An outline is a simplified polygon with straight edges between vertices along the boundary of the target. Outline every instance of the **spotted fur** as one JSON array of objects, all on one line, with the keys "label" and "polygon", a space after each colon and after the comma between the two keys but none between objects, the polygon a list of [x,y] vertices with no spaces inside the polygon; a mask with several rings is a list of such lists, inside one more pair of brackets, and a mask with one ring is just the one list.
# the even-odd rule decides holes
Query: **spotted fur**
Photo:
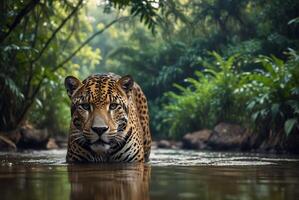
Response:
[{"label": "spotted fur", "polygon": [[148,161],[150,153],[151,141],[151,136],[149,128],[149,122],[147,100],[140,87],[130,76],[121,77],[111,73],[106,74],[98,74],[90,76],[81,83],[77,78],[70,76],[65,79],[65,86],[71,101],[71,122],[68,142],[67,157],[66,155],[67,162],[139,162]]}]

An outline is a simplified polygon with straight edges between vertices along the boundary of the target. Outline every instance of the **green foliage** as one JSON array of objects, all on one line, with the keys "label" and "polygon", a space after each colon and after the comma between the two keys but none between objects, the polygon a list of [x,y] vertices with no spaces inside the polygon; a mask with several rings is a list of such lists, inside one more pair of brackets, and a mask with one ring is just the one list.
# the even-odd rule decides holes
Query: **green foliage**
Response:
[{"label": "green foliage", "polygon": [[185,87],[178,85],[174,85],[180,92],[169,92],[165,94],[168,98],[168,103],[164,105],[161,119],[165,126],[161,128],[173,137],[178,137],[187,132],[205,128],[211,128],[220,122],[226,121],[231,122],[254,126],[259,132],[267,137],[272,132],[283,132],[288,135],[299,130],[299,95],[298,91],[299,83],[299,61],[298,56],[294,50],[290,51],[291,58],[286,62],[275,57],[260,56],[254,60],[262,67],[252,72],[245,72],[241,70],[243,65],[248,62],[243,57],[237,56],[232,56],[227,59],[224,59],[214,52],[212,53],[216,60],[211,64],[205,62],[205,71],[195,71],[196,79],[191,78],[185,79],[189,86]]},{"label": "green foliage", "polygon": [[298,94],[299,83],[298,79],[299,75],[299,69],[298,71],[299,63],[298,56],[295,51],[291,50],[290,51],[291,58],[286,62],[273,56],[272,57],[262,56],[256,59],[256,62],[260,64],[262,68],[261,69],[243,76],[244,85],[239,90],[239,92],[248,97],[247,104],[247,110],[252,114],[252,118],[256,125],[262,133],[268,134],[270,130],[277,132],[284,131],[287,135],[296,130],[298,131],[299,125],[298,121],[299,115],[299,92]]},{"label": "green foliage", "polygon": [[[103,57],[103,61],[100,65],[106,71],[112,71],[122,74],[131,74],[144,90],[149,100],[152,129],[156,137],[166,136],[177,137],[189,131],[211,126],[220,121],[244,122],[247,126],[252,126],[252,121],[248,120],[250,112],[247,110],[242,116],[236,109],[245,110],[247,99],[255,97],[255,91],[260,87],[258,82],[246,80],[246,72],[252,72],[262,68],[259,63],[252,62],[258,55],[275,56],[283,60],[288,58],[283,52],[289,48],[298,49],[299,45],[298,39],[299,31],[296,21],[299,2],[292,0],[263,1],[200,0],[193,1],[187,0],[174,1],[165,1],[160,14],[163,22],[156,27],[157,33],[154,38],[143,26],[134,20],[127,24],[114,28],[113,33],[102,38],[105,42],[97,41],[97,46],[104,47],[107,53]],[[225,69],[219,57],[215,60],[215,56],[211,58],[208,52],[217,51],[226,58],[232,55],[243,55],[234,57],[234,62],[229,69]],[[204,114],[193,114],[189,117],[188,110],[196,110],[200,113],[207,109],[210,114],[207,118]],[[202,86],[203,95],[195,86],[191,79],[196,80]],[[194,103],[195,99],[201,97],[204,106]],[[182,86],[188,91],[178,89],[174,84]],[[199,78],[197,73],[203,73],[205,78]],[[249,88],[241,87],[246,84]],[[195,122],[189,118],[199,120]],[[167,98],[162,94],[167,93]],[[208,98],[213,98],[208,103]],[[289,122],[287,127],[293,124]],[[228,76],[224,75],[227,70]],[[228,62],[228,58],[223,61]],[[242,93],[246,89],[247,93]]]},{"label": "green foliage", "polygon": [[157,24],[161,21],[161,19],[158,14],[158,10],[159,8],[163,8],[164,3],[163,1],[155,0],[150,1],[130,0],[111,0],[106,4],[105,9],[106,12],[111,12],[111,7],[113,7],[119,9],[123,9],[127,7],[130,7],[130,15],[135,16],[139,16],[140,22],[144,22],[144,24],[153,32],[151,33],[155,33],[155,29]]},{"label": "green foliage", "polygon": [[288,23],[289,25],[294,24],[298,24],[299,22],[299,17],[298,17],[296,18],[295,18],[289,21]]},{"label": "green foliage", "polygon": [[[87,36],[86,32],[75,32],[76,29],[91,31],[93,29],[84,16],[85,12],[81,9],[83,5],[82,1],[73,2],[65,1],[61,3],[54,1],[42,2],[29,0],[22,3],[18,2],[12,2],[2,3],[4,22],[11,25],[7,31],[2,29],[0,37],[1,41],[0,52],[1,58],[0,62],[1,68],[0,82],[3,82],[0,100],[1,115],[0,120],[0,130],[9,130],[15,128],[28,119],[28,114],[35,105],[41,108],[46,104],[50,104],[55,105],[59,99],[55,102],[51,102],[49,97],[41,95],[41,90],[47,90],[47,94],[55,94],[62,81],[62,76],[65,76],[68,71],[72,71],[72,74],[78,74],[78,65],[84,66],[88,66],[98,62],[100,52],[86,48],[83,53],[78,54],[76,58],[67,63],[68,67],[67,71],[61,63],[72,53],[74,48],[82,42]],[[35,110],[34,115],[39,115],[33,123],[43,123],[42,120],[46,120],[43,112]],[[23,12],[29,4],[32,6],[26,16]],[[17,16],[24,18],[16,24]],[[10,12],[15,13],[10,16]],[[49,100],[47,103],[42,103]]]},{"label": "green foliage", "polygon": [[[87,2],[82,0],[48,1],[26,0],[24,1],[2,1],[0,4],[0,59],[1,72],[0,75],[0,87],[1,91],[0,102],[0,130],[7,131],[17,128],[25,121],[29,120],[36,125],[53,128],[56,132],[61,132],[65,131],[68,117],[65,113],[67,106],[64,93],[62,86],[63,80],[66,75],[70,74],[84,78],[100,63],[101,57],[101,52],[99,48],[88,45],[88,42],[96,36],[100,34],[114,23],[118,21],[117,17],[108,23],[101,29],[93,34],[94,28],[91,19],[88,15],[88,10],[83,8],[88,6]],[[142,21],[153,30],[157,16],[157,11],[160,5],[152,1],[122,1],[112,0],[103,2],[105,8],[114,7],[118,10],[127,8],[131,8],[131,16],[140,15]]]},{"label": "green foliage", "polygon": [[36,101],[31,110],[30,114],[28,118],[29,121],[34,123],[37,128],[43,128],[47,127],[49,131],[52,135],[64,135],[68,132],[70,119],[70,113],[69,98],[67,95],[63,84],[64,80],[64,76],[58,76],[57,81],[50,80],[46,80],[43,87],[40,91],[38,97],[37,95]]},{"label": "green foliage", "polygon": [[244,102],[237,101],[237,97],[234,92],[235,89],[239,87],[240,81],[240,76],[237,67],[239,56],[232,56],[227,59],[224,59],[218,54],[214,52],[212,54],[215,59],[213,63],[204,62],[205,70],[203,71],[196,71],[195,74],[196,78],[187,78],[186,81],[189,85],[185,87],[175,84],[175,87],[179,90],[179,94],[176,92],[171,92],[165,93],[169,101],[164,107],[163,123],[165,123],[167,128],[169,127],[168,135],[178,137],[188,132],[204,128],[212,128],[217,123],[223,121],[232,121],[236,122],[240,120],[239,110],[244,106]]},{"label": "green foliage", "polygon": [[[0,3],[0,64],[1,68],[0,77],[0,131],[13,129],[26,119],[41,127],[51,127],[58,132],[64,132],[67,128],[69,117],[67,102],[63,87],[63,78],[70,74],[84,78],[92,73],[111,71],[122,75],[131,74],[142,87],[149,99],[152,131],[156,137],[179,137],[184,133],[202,128],[212,127],[222,120],[251,126],[255,123],[258,130],[266,135],[271,131],[283,131],[287,134],[294,134],[298,129],[298,56],[295,50],[299,49],[299,39],[298,19],[299,1],[294,0],[258,1],[246,0],[242,1],[228,0],[178,0],[158,1],[118,0],[100,1],[97,7],[95,1],[76,0],[54,1],[50,0],[44,1],[27,0],[23,1],[4,1]],[[123,17],[127,19],[106,30],[106,24]],[[289,48],[296,49],[288,52],[290,59],[284,52]],[[97,32],[101,34],[90,37]]]}]

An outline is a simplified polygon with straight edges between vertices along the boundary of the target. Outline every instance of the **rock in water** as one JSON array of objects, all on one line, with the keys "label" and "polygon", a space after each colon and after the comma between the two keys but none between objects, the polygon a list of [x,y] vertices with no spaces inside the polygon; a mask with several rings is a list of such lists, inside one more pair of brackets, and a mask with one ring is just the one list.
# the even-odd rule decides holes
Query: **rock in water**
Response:
[{"label": "rock in water", "polygon": [[188,149],[206,149],[207,147],[207,143],[212,134],[212,131],[207,129],[206,129],[192,133],[189,133],[184,136],[183,139],[183,148]]},{"label": "rock in water", "polygon": [[248,130],[236,124],[223,123],[219,123],[214,129],[212,136],[209,138],[208,145],[210,145],[213,149],[218,150],[244,150],[249,147],[248,146],[249,140],[249,135],[250,135]]},{"label": "rock in water", "polygon": [[46,148],[50,150],[51,149],[58,149],[59,148],[57,144],[55,139],[54,138],[50,138],[48,142],[46,147],[48,147]]},{"label": "rock in water", "polygon": [[21,149],[46,149],[48,141],[49,141],[49,135],[47,129],[41,129],[25,128],[21,128],[20,133],[21,131],[21,138],[17,144],[17,147]]}]

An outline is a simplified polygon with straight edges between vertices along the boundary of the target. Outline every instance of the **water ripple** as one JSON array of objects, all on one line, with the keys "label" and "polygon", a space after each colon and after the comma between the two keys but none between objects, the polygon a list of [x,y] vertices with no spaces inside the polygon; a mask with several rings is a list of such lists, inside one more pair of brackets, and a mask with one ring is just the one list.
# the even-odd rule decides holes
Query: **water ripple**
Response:
[{"label": "water ripple", "polygon": [[[264,154],[236,152],[223,152],[201,151],[182,150],[158,149],[153,149],[151,154],[150,161],[151,166],[243,166],[274,165],[279,164],[285,162],[299,162],[299,158],[294,156],[289,156],[285,155],[281,156],[277,155]],[[66,165],[65,161],[66,149],[60,150],[38,151],[28,151],[20,153],[8,153],[0,152],[0,158],[2,166],[21,164],[31,164],[54,165]]]},{"label": "water ripple", "polygon": [[286,158],[285,159],[286,155],[282,158],[276,155],[263,154],[251,153],[227,152],[211,152],[195,151],[177,150],[173,150],[157,149],[152,151],[151,158],[151,164],[155,166],[212,166],[238,166],[261,165],[273,165],[278,164],[282,162],[299,162],[299,157],[294,157]]}]

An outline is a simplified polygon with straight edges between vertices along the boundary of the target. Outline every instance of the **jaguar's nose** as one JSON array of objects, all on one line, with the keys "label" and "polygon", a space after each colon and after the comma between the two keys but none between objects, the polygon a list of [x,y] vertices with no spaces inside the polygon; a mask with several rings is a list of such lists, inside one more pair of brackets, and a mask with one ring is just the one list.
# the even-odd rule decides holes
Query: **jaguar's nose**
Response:
[{"label": "jaguar's nose", "polygon": [[92,130],[100,136],[108,130],[108,127],[91,127]]}]

